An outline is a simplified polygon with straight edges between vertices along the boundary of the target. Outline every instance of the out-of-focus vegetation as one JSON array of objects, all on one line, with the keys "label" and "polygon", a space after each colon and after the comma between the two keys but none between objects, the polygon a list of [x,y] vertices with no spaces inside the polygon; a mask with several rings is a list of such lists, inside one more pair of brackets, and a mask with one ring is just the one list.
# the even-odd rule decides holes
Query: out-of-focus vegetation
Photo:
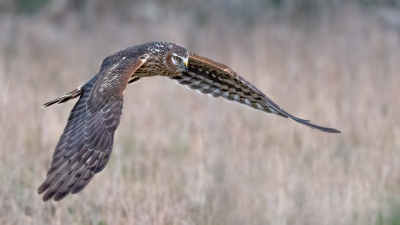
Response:
[{"label": "out-of-focus vegetation", "polygon": [[[357,224],[394,225],[400,222],[400,100],[400,0],[325,0],[257,0],[241,1],[227,0],[177,1],[77,0],[2,0],[0,7],[0,224],[284,224],[324,225]],[[40,105],[80,86],[96,74],[103,59],[119,50],[138,44],[158,40],[175,42],[192,51],[228,65],[260,89],[290,113],[321,125],[338,128],[343,134],[333,135],[310,129],[295,122],[232,103],[198,94],[161,77],[143,79],[127,87],[121,125],[117,130],[113,154],[107,167],[93,179],[85,190],[58,203],[50,202],[44,203],[35,191],[44,179],[54,151],[74,101],[41,110]]]},{"label": "out-of-focus vegetation", "polygon": [[[247,1],[227,0],[204,0],[200,1],[182,0],[154,0],[149,4],[156,4],[165,7],[194,12],[204,10],[210,10],[208,11],[219,10],[224,11],[228,14],[250,17],[257,16],[263,13],[267,10],[274,10],[286,15],[297,14],[301,14],[305,16],[310,13],[322,11],[340,7],[344,5],[355,4],[362,6],[385,7],[400,8],[400,0],[251,0]],[[3,0],[0,4],[1,10],[16,13],[21,13],[30,14],[39,13],[51,5],[57,5],[58,10],[67,11],[78,11],[84,8],[95,8],[99,9],[98,14],[111,13],[116,13],[116,16],[127,16],[123,14],[130,14],[128,8],[142,6],[148,4],[141,1],[119,0],[112,1],[102,0],[72,0],[68,1],[62,0]]]}]

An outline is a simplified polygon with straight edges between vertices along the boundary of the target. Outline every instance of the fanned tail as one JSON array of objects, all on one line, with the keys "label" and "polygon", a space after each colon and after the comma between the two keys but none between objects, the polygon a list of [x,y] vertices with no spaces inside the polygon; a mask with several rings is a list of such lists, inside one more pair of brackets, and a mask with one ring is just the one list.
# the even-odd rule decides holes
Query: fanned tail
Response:
[{"label": "fanned tail", "polygon": [[61,97],[46,103],[42,105],[42,108],[44,108],[52,105],[57,103],[58,104],[63,103],[69,100],[79,97],[82,93],[81,87],[78,88]]}]

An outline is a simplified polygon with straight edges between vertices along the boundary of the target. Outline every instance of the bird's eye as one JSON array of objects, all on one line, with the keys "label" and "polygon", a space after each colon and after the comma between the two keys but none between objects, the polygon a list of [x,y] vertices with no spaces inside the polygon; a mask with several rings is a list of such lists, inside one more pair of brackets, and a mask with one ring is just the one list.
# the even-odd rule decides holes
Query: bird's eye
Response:
[{"label": "bird's eye", "polygon": [[178,62],[182,61],[181,60],[181,58],[176,56],[174,56],[174,60]]}]

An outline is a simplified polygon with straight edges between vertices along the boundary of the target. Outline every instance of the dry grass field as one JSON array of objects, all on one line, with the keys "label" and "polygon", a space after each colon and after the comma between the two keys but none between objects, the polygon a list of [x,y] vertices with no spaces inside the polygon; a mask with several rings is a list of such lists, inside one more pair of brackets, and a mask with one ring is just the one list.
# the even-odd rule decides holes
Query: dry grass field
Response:
[{"label": "dry grass field", "polygon": [[[262,16],[248,25],[225,15],[214,12],[207,15],[207,20],[200,23],[189,14],[177,14],[167,11],[161,18],[152,12],[161,9],[152,7],[134,11],[133,19],[125,21],[108,16],[93,18],[72,14],[62,15],[62,19],[52,14],[32,16],[0,14],[0,224],[138,224],[142,225],[183,224],[226,224],[233,225],[272,224],[283,225],[400,224],[400,35],[384,25],[371,13],[356,7],[350,7],[319,18],[313,22],[299,23]],[[192,51],[228,65],[255,85],[288,112],[298,117],[341,130],[342,134],[329,134],[310,129],[293,121],[219,99],[214,99],[187,89],[166,78],[159,77],[143,79],[127,87],[122,121],[117,131],[113,154],[106,168],[94,178],[85,190],[76,195],[69,196],[60,202],[42,202],[36,191],[45,177],[56,144],[75,101],[41,110],[40,105],[74,89],[87,81],[98,72],[101,61],[107,56],[127,47],[157,40],[175,42]]]}]

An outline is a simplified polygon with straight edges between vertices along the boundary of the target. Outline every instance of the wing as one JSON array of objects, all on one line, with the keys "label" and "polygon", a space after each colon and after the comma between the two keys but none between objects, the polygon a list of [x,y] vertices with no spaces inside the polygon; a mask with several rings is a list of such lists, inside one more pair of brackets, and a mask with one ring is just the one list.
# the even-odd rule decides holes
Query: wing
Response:
[{"label": "wing", "polygon": [[332,128],[326,128],[312,124],[307,120],[297,118],[288,113],[280,107],[254,86],[231,69],[223,64],[213,61],[205,57],[190,52],[189,57],[189,63],[188,71],[179,76],[172,77],[178,84],[185,85],[189,88],[196,90],[200,93],[207,94],[213,97],[221,97],[229,101],[235,101],[239,103],[247,105],[255,109],[261,110],[268,113],[273,113],[288,118],[292,119],[311,128],[317,129],[324,132],[335,133],[341,133],[337,130]]},{"label": "wing", "polygon": [[52,198],[56,201],[60,200],[70,193],[74,194],[79,192],[85,188],[95,174],[101,171],[106,165],[110,157],[112,150],[114,138],[114,133],[119,124],[123,106],[123,92],[130,79],[132,74],[147,60],[143,59],[127,59],[123,58],[118,60],[108,67],[102,68],[99,74],[81,88],[82,92],[80,98],[72,110],[65,128],[56,147],[46,179],[38,189],[38,194],[46,192],[43,197],[43,202]]}]

